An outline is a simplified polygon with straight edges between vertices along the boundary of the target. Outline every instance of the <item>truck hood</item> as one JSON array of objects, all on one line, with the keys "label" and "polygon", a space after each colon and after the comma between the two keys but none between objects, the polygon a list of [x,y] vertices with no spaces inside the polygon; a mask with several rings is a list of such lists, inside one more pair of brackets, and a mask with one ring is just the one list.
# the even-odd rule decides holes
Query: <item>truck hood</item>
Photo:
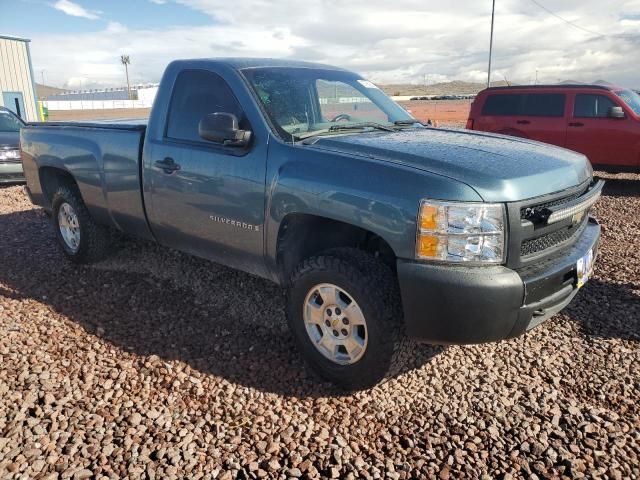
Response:
[{"label": "truck hood", "polygon": [[407,129],[395,132],[376,132],[323,137],[316,137],[309,144],[314,148],[340,153],[353,154],[390,162],[426,171],[458,180],[472,187],[486,202],[501,202],[518,201],[560,191],[581,184],[592,176],[592,168],[585,156],[568,150],[532,141],[510,137],[469,131],[425,128],[427,129]]}]

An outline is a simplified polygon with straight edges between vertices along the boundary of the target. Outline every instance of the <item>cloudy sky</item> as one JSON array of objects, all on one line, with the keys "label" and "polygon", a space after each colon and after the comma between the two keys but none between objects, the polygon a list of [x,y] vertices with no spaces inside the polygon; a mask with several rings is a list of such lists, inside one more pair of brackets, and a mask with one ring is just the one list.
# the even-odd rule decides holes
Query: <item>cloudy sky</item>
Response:
[{"label": "cloudy sky", "polygon": [[[307,2],[295,0],[128,0],[0,0],[0,33],[31,38],[34,69],[39,82],[44,77],[47,84],[68,88],[92,88],[124,85],[124,71],[118,60],[121,54],[130,54],[132,83],[158,82],[166,64],[172,59],[220,56],[271,56],[326,62],[356,70],[378,83],[417,83],[453,80],[486,81],[491,5],[491,0],[436,1],[432,0],[318,0]],[[640,0],[497,0],[494,51],[494,78],[520,82],[534,81],[537,69],[540,82],[608,80],[626,86],[640,87]],[[573,23],[573,27],[553,14]]]}]

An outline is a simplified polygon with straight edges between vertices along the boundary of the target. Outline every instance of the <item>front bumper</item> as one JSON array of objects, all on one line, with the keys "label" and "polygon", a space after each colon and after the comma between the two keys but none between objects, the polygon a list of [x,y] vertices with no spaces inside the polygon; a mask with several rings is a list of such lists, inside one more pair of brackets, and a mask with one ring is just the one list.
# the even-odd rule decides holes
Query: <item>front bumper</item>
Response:
[{"label": "front bumper", "polygon": [[25,180],[22,165],[21,163],[9,162],[0,162],[0,184],[5,183],[24,182]]},{"label": "front bumper", "polygon": [[586,228],[574,245],[551,258],[519,270],[513,270],[503,266],[485,267],[446,266],[399,260],[397,266],[407,334],[416,340],[437,344],[470,344],[490,342],[515,337],[538,325],[567,306],[578,292],[576,262],[592,248],[596,255],[600,237],[600,227],[594,219],[590,218]]}]

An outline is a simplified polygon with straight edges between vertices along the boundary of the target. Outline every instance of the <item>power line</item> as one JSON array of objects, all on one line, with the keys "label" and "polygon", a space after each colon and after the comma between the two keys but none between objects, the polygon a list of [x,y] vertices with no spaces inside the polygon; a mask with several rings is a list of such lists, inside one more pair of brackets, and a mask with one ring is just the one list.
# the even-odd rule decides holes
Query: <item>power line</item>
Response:
[{"label": "power line", "polygon": [[557,14],[546,7],[540,3],[536,0],[529,0],[533,3],[545,11],[549,14],[559,19],[569,25],[584,32],[594,35],[598,37],[605,37],[606,35],[600,33],[581,26],[572,21],[569,20]]}]

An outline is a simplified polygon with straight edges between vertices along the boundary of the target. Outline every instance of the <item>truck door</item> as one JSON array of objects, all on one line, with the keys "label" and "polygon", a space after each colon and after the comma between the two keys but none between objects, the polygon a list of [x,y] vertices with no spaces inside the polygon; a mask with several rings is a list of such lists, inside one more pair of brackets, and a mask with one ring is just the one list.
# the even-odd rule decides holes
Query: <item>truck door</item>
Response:
[{"label": "truck door", "polygon": [[226,146],[206,141],[199,136],[198,127],[201,119],[207,114],[219,112],[231,113],[237,116],[241,129],[252,129],[240,104],[227,82],[219,75],[210,71],[196,69],[181,71],[177,76],[169,104],[162,139],[147,139],[145,146],[145,199],[150,226],[159,243],[253,273],[262,274],[264,268],[263,243],[266,161],[266,142],[251,142],[248,147]]},{"label": "truck door", "polygon": [[567,138],[567,148],[585,154],[594,165],[625,167],[637,167],[637,152],[634,147],[637,143],[637,128],[634,120],[627,114],[626,118],[612,118],[610,114],[611,108],[619,106],[623,108],[621,102],[610,97],[603,92],[602,94],[576,94],[572,114],[569,120]]}]

